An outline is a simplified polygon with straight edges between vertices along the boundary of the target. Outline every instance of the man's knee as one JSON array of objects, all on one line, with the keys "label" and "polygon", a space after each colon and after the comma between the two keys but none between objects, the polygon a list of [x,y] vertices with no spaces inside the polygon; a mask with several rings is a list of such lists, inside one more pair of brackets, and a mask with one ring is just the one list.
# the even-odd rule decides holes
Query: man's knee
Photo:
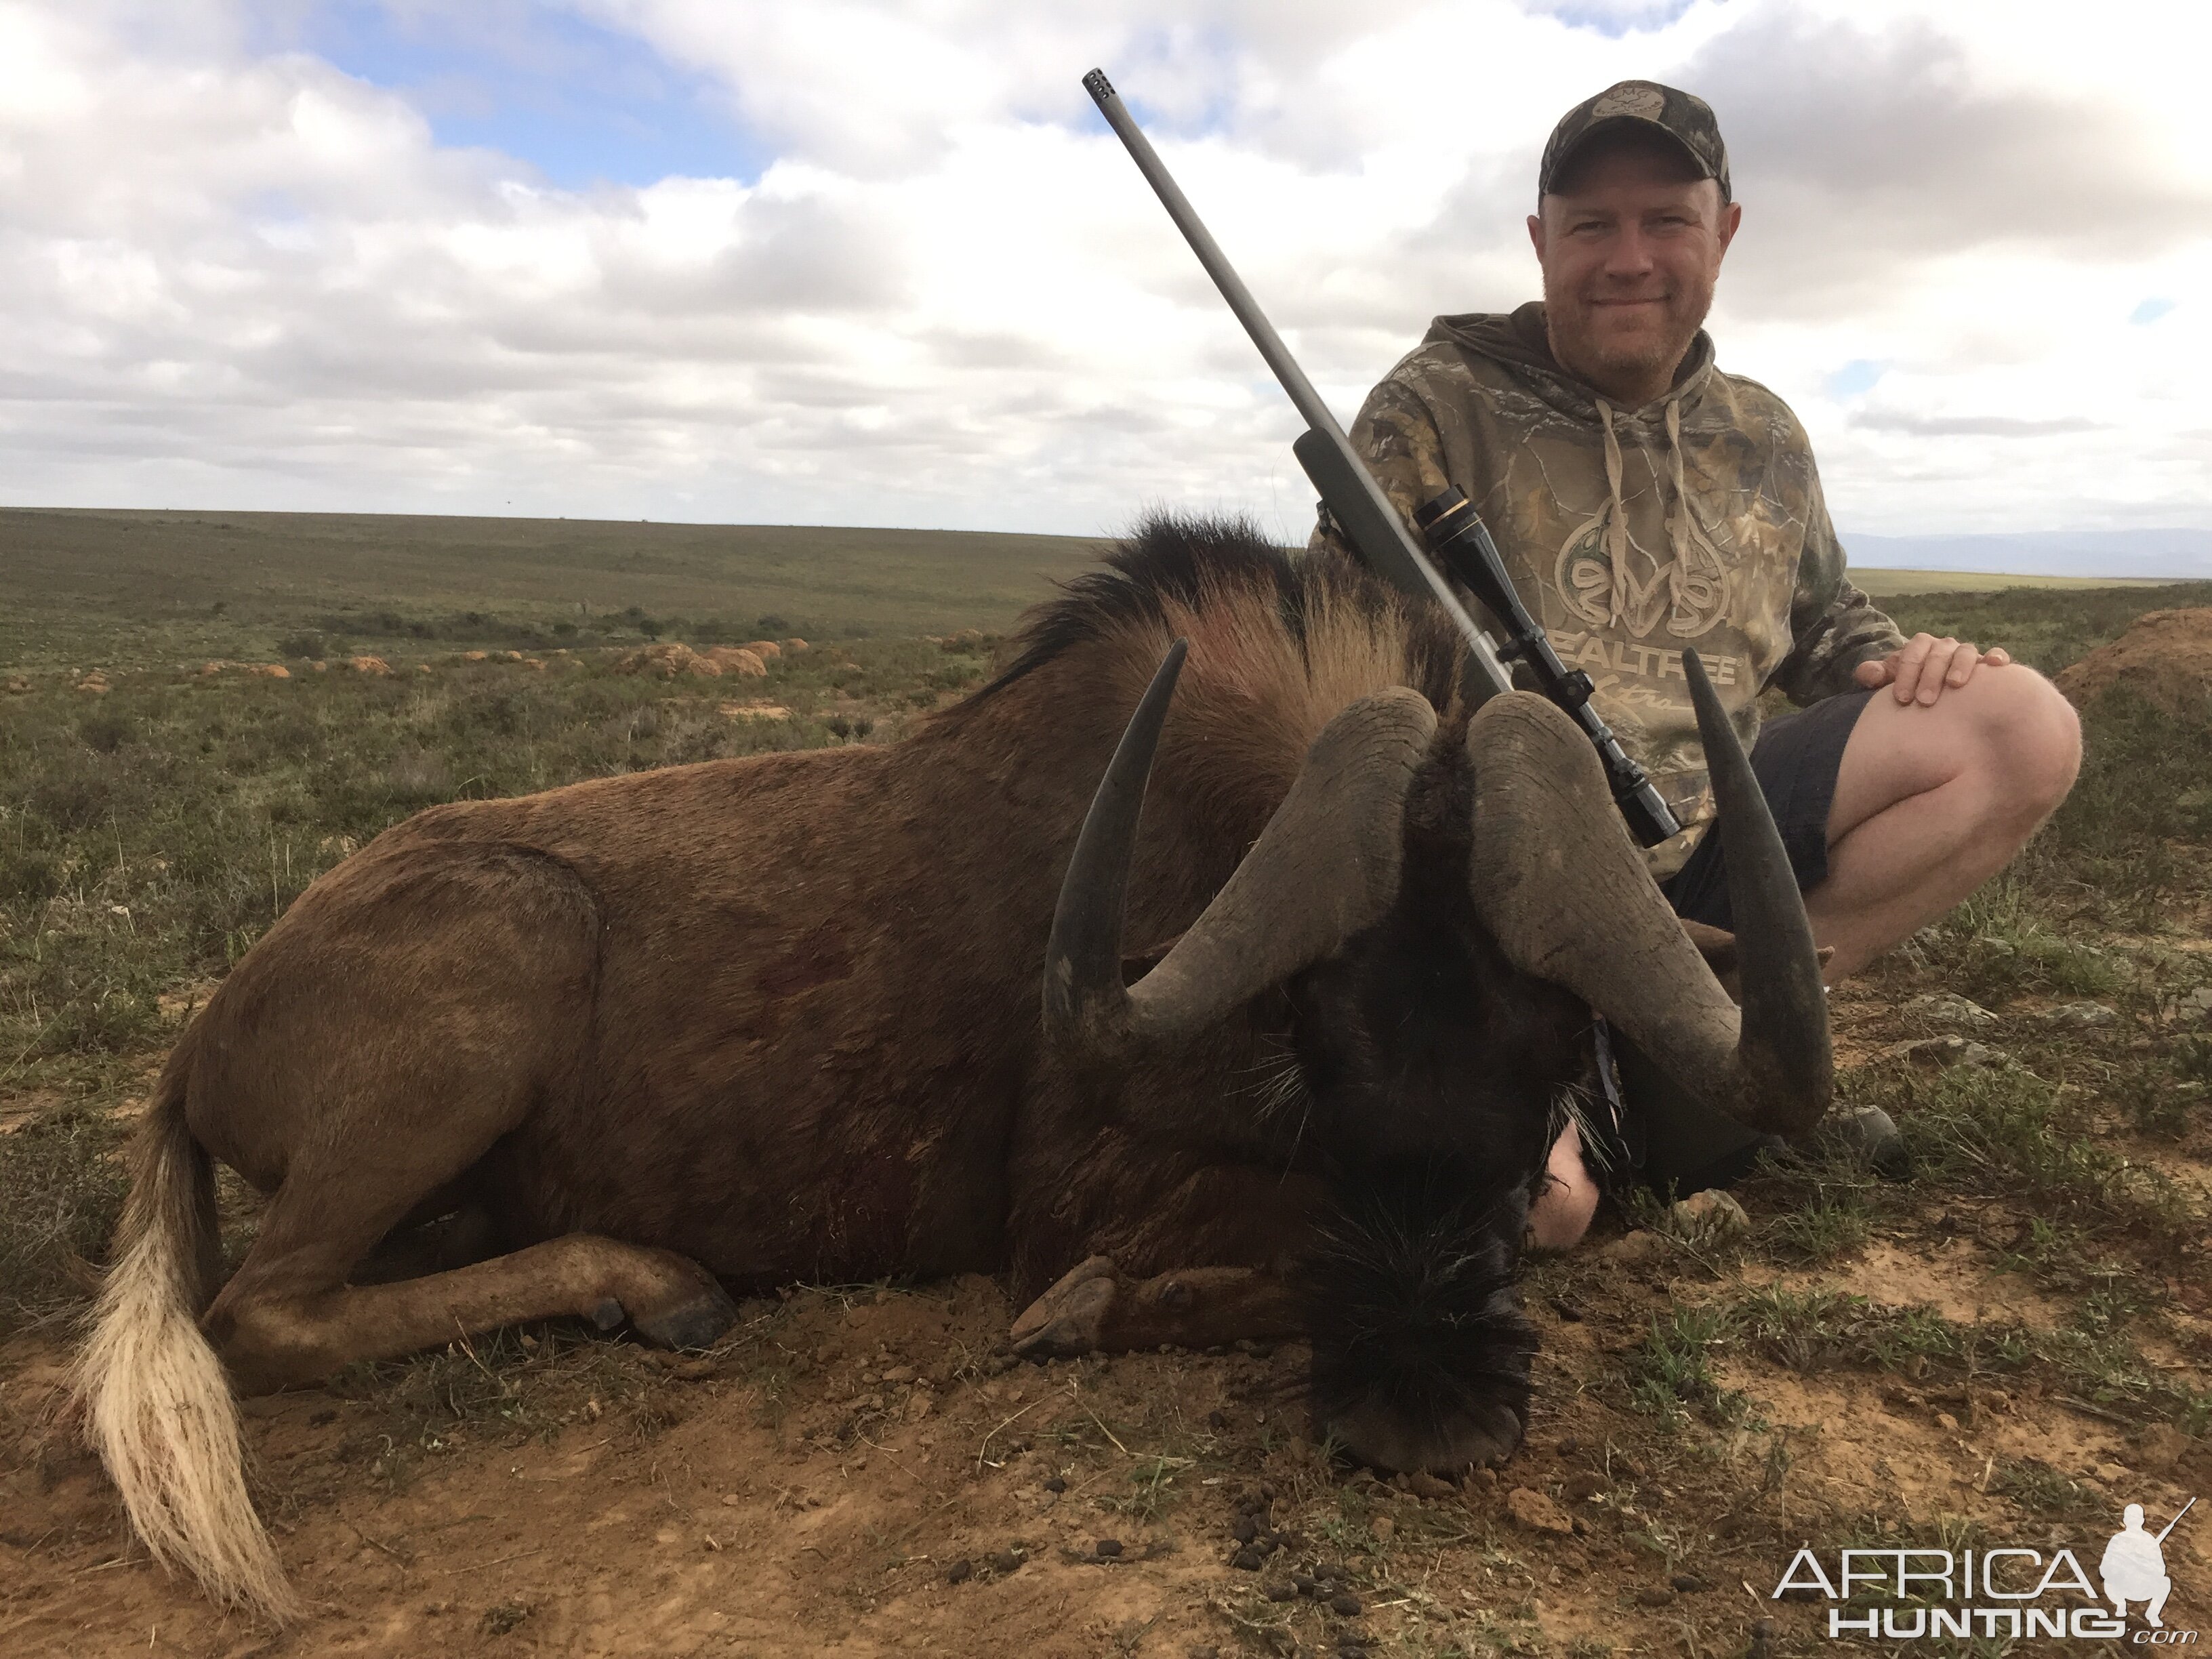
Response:
[{"label": "man's knee", "polygon": [[2077,714],[2064,696],[2044,676],[2025,666],[1983,667],[1961,691],[1980,694],[1970,698],[1978,747],[2008,817],[2016,817],[2033,828],[2063,801],[2078,773],[2082,745]]}]

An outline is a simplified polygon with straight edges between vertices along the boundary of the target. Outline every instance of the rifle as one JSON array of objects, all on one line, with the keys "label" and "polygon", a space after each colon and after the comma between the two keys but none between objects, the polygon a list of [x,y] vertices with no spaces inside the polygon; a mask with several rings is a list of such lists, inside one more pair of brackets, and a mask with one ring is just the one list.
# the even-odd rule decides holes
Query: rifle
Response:
[{"label": "rifle", "polygon": [[[1593,685],[1587,673],[1567,670],[1512,587],[1501,558],[1471,504],[1455,489],[1423,506],[1419,515],[1429,548],[1418,542],[1173,179],[1102,70],[1093,69],[1082,82],[1308,426],[1291,449],[1335,522],[1366,566],[1403,589],[1441,605],[1467,643],[1476,702],[1512,687],[1505,660],[1524,661],[1542,693],[1575,720],[1598,750],[1613,799],[1639,843],[1650,847],[1678,833],[1680,826],[1644,771],[1624,750],[1590,704]],[[1502,651],[1473,618],[1430,555],[1432,550],[1507,628],[1512,638]]]}]

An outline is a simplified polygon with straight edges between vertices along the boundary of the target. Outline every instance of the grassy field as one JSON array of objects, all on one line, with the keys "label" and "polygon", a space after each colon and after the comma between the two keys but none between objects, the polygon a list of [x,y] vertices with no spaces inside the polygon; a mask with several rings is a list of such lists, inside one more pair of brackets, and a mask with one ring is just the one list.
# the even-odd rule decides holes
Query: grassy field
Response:
[{"label": "grassy field", "polygon": [[[526,648],[656,636],[743,641],[757,635],[845,638],[1009,628],[1022,609],[1095,557],[1101,543],[1080,538],[944,532],[362,515],[0,509],[0,666],[87,666],[207,658],[277,659],[300,654],[283,647],[317,636],[334,654],[441,644]],[[1869,569],[1856,577],[1876,597],[1940,591],[1987,592],[2022,584],[2065,589],[2097,586],[2087,579],[2033,579]]]},{"label": "grassy field", "polygon": [[1093,558],[1098,544],[1077,538],[915,531],[390,516],[0,510],[0,665],[84,665],[210,657],[276,658],[285,639],[320,633],[332,643],[368,651],[423,641],[488,647],[542,647],[659,635],[743,641],[761,635],[845,638],[1005,628],[1059,577]]},{"label": "grassy field", "polygon": [[[2124,1498],[2172,1512],[2212,1425],[2212,1330],[2201,1255],[2212,1227],[2211,709],[2177,719],[2120,694],[2085,711],[2088,758],[2076,793],[2009,872],[1835,998],[1844,1097],[1889,1108],[1914,1153],[1909,1181],[1818,1157],[1778,1164],[1741,1189],[1751,1230],[1723,1237],[1640,1200],[1604,1223],[1602,1243],[1540,1269],[1529,1295],[1547,1343],[1529,1447],[1498,1480],[1415,1491],[1334,1465],[1296,1429],[1296,1351],[1058,1364],[1027,1385],[996,1346],[1008,1313],[990,1285],[811,1291],[751,1305],[708,1383],[677,1376],[635,1348],[550,1326],[348,1376],[330,1389],[284,1397],[249,1423],[286,1554],[326,1608],[317,1641],[374,1653],[600,1644],[708,1650],[708,1613],[753,1605],[803,1644],[1030,1654],[1043,1627],[1089,1632],[1066,1651],[1319,1653],[1353,1624],[1310,1594],[1271,1599],[1294,1567],[1352,1595],[1372,1652],[1819,1652],[1821,1610],[1763,1599],[1796,1543],[2102,1542]],[[719,756],[895,738],[908,719],[980,684],[1011,616],[1087,550],[1053,539],[416,520],[400,544],[354,520],[11,513],[0,521],[0,1650],[80,1652],[228,1652],[240,1636],[122,1546],[102,1486],[46,1413],[68,1334],[119,1203],[123,1125],[189,1011],[318,873],[421,805]],[[2055,671],[2154,608],[2212,603],[2202,585],[1911,592],[1892,601],[1902,624],[1977,638]],[[797,635],[813,639],[752,678],[658,680],[616,672],[617,645]],[[2170,1546],[2179,1624],[2211,1613],[2212,1559],[2185,1525]],[[1288,1540],[1279,1574],[1224,1565],[1255,1513]],[[553,1531],[634,1499],[636,1528],[576,1552]],[[289,661],[289,678],[200,670],[215,657]],[[227,1183],[232,1253],[251,1235],[253,1202]],[[528,1499],[483,1497],[493,1480],[544,1480]],[[351,672],[335,660],[371,648],[396,672]],[[1919,998],[1971,998],[1970,1026]],[[1130,1548],[1109,1571],[1092,1544],[1110,1533]],[[681,1604],[684,1632],[647,1617]]]}]

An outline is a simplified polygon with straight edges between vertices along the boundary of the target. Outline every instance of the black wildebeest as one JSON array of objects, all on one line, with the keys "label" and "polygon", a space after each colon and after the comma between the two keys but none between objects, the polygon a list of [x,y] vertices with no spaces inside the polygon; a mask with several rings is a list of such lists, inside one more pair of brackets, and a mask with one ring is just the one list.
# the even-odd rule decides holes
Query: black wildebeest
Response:
[{"label": "black wildebeest", "polygon": [[[1574,1091],[1591,1085],[1590,1009],[1601,1011],[1686,1087],[1762,1127],[1802,1127],[1826,1103],[1826,1019],[1803,911],[1733,733],[1698,677],[1729,849],[1745,1000],[1741,1016],[1643,871],[1585,741],[1550,704],[1517,692],[1466,708],[1459,647],[1443,619],[1337,559],[1290,560],[1240,526],[1160,521],[1031,618],[1006,672],[898,744],[759,757],[592,781],[527,798],[434,807],[388,831],[313,884],[240,963],[179,1042],[155,1091],[111,1273],[79,1373],[88,1425],[143,1538],[222,1597],[282,1614],[289,1593],[241,1480],[232,1388],[267,1390],[514,1321],[574,1314],[676,1346],[709,1342],[732,1317],[726,1284],[1006,1271],[1024,1300],[1017,1344],[1053,1351],[1305,1331],[1319,1419],[1354,1452],[1390,1468],[1454,1468],[1510,1452],[1522,1431],[1533,1338],[1512,1298],[1528,1206]],[[220,1158],[270,1199],[245,1263],[217,1291],[211,1166]],[[457,1264],[398,1281],[376,1264],[438,1218],[474,1217],[481,1247]]]}]

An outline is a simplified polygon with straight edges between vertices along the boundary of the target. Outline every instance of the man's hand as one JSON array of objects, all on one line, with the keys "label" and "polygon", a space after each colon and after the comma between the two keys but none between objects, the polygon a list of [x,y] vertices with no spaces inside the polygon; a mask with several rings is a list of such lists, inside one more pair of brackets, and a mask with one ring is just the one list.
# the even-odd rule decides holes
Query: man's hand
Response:
[{"label": "man's hand", "polygon": [[1933,706],[1945,688],[1965,686],[1978,665],[2005,665],[2013,660],[2001,647],[1984,652],[1972,643],[1921,633],[1882,659],[1859,664],[1854,672],[1857,684],[1869,689],[1891,686],[1897,702]]}]

